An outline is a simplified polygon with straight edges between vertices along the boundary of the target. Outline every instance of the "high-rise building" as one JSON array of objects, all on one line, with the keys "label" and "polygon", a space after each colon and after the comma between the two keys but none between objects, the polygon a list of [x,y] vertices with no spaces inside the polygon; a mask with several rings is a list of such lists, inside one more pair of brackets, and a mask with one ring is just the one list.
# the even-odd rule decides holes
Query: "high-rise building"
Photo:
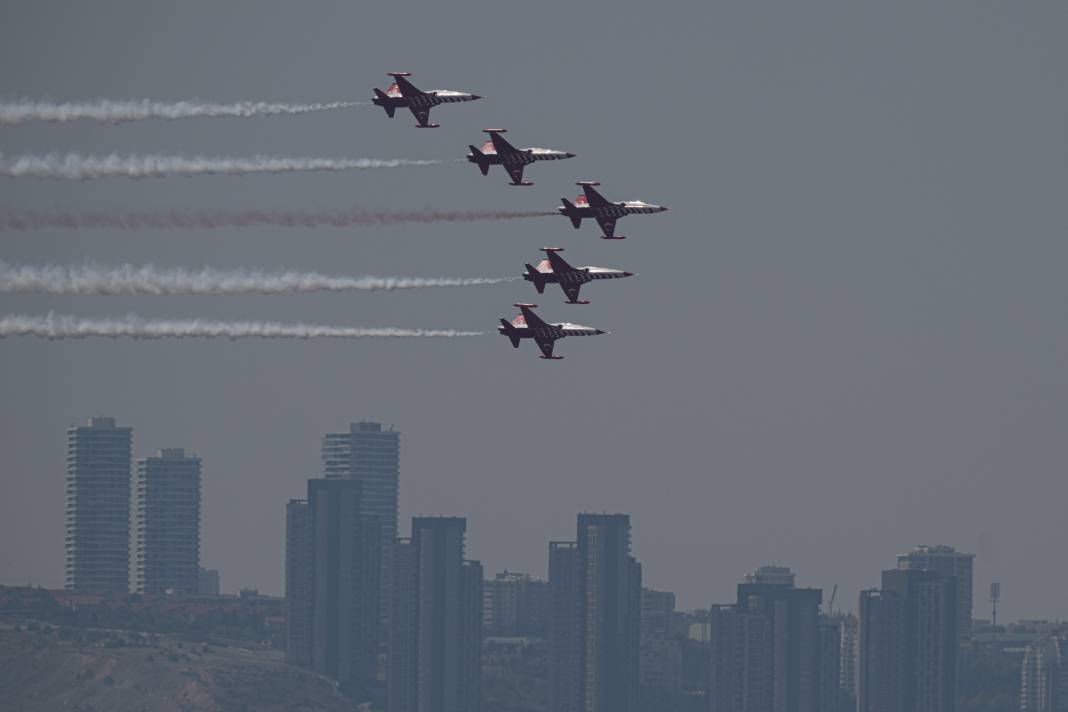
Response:
[{"label": "high-rise building", "polygon": [[1038,642],[1027,646],[1021,669],[1021,693],[1020,712],[1068,712],[1068,632],[1048,635]]},{"label": "high-rise building", "polygon": [[[631,712],[637,708],[640,652],[641,565],[630,555],[630,518],[623,514],[578,514],[577,542],[572,545],[555,541],[550,544],[550,585],[552,604],[550,646],[552,653],[552,709],[556,712],[579,710],[583,712]],[[569,625],[576,625],[573,635],[566,632]],[[568,673],[567,665],[573,665],[574,675]]]},{"label": "high-rise building", "polygon": [[487,608],[484,620],[486,624],[485,633],[491,636],[509,637],[522,636],[542,636],[545,632],[548,598],[548,585],[545,581],[533,578],[528,574],[505,571],[497,574],[493,580],[485,583],[485,599]]},{"label": "high-rise building", "polygon": [[858,712],[955,712],[957,703],[958,656],[959,643],[957,578],[950,576],[941,576],[934,570],[901,569],[883,571],[881,590],[861,592],[859,621],[860,653],[858,664]]},{"label": "high-rise building", "polygon": [[582,648],[584,639],[582,625],[582,603],[583,589],[578,544],[573,542],[552,541],[549,545],[549,588],[550,604],[549,627],[550,662],[550,709],[554,712],[578,712],[584,709],[582,702]]},{"label": "high-rise building", "polygon": [[199,590],[201,479],[201,459],[187,454],[182,448],[160,449],[156,456],[138,459],[137,466],[136,501],[136,591],[143,594],[196,594]]},{"label": "high-rise building", "polygon": [[902,570],[932,570],[944,577],[956,578],[958,601],[957,607],[959,640],[964,641],[971,639],[973,603],[973,572],[975,555],[959,552],[954,547],[945,545],[920,545],[906,553],[897,556],[897,569]]},{"label": "high-rise building", "polygon": [[850,613],[841,617],[840,685],[844,702],[844,709],[852,711],[856,709],[856,686],[857,662],[859,653],[858,626],[858,620],[856,615]]},{"label": "high-rise building", "polygon": [[362,505],[364,515],[377,517],[381,528],[381,564],[383,568],[381,579],[381,601],[387,601],[390,595],[390,569],[392,558],[388,553],[398,535],[398,512],[400,433],[391,426],[384,429],[381,423],[365,421],[350,424],[349,432],[323,435],[321,452],[324,479],[350,479],[360,481],[363,486]]},{"label": "high-rise building", "polygon": [[391,548],[391,570],[395,579],[389,603],[388,654],[386,679],[388,712],[418,712],[418,626],[418,549],[411,538],[399,538]]},{"label": "high-rise building", "polygon": [[676,629],[675,593],[643,588],[641,594],[640,641],[640,682],[642,687],[675,693],[682,693],[682,633]]},{"label": "high-rise building", "polygon": [[219,570],[200,567],[198,573],[198,595],[215,596],[220,595],[220,574]]},{"label": "high-rise building", "polygon": [[818,668],[819,680],[819,712],[853,712],[845,705],[840,685],[842,663],[841,659],[842,617],[822,615],[819,621],[819,664]]},{"label": "high-rise building", "polygon": [[713,607],[710,622],[711,645],[709,705],[710,712],[755,712],[760,709],[775,712],[820,712],[820,682],[821,642],[819,624],[819,609],[822,599],[821,589],[795,589],[793,573],[780,567],[762,567],[737,586],[737,601],[734,605]]},{"label": "high-rise building", "polygon": [[289,500],[286,510],[287,661],[306,666],[337,681],[358,699],[376,685],[379,625],[380,563],[380,524],[376,517],[366,515],[361,502],[362,483],[355,480],[310,479],[307,484],[307,500]]},{"label": "high-rise building", "polygon": [[66,588],[75,591],[127,593],[129,589],[131,489],[131,450],[132,428],[115,426],[115,419],[110,417],[95,417],[85,426],[73,426],[67,429],[66,520],[65,548],[66,552]]},{"label": "high-rise building", "polygon": [[286,662],[303,667],[311,667],[311,586],[311,552],[309,539],[308,502],[302,499],[291,499],[286,507],[285,590],[287,616],[286,639]]},{"label": "high-rise building", "polygon": [[480,704],[482,602],[482,568],[479,562],[464,560],[466,520],[458,517],[415,517],[412,522],[411,539],[401,539],[393,546],[394,594],[391,600],[387,694],[389,712],[478,712]]}]

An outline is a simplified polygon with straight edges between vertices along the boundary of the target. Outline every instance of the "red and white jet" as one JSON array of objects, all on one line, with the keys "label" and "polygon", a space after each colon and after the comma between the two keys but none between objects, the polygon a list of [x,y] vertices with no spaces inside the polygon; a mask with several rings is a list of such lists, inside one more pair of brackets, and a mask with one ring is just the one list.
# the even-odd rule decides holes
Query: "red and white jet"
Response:
[{"label": "red and white jet", "polygon": [[609,333],[605,331],[567,322],[547,323],[535,314],[532,309],[538,305],[526,303],[517,303],[513,306],[519,307],[521,312],[510,322],[502,318],[498,332],[508,337],[515,348],[519,347],[521,339],[534,339],[543,354],[539,358],[557,360],[564,358],[553,354],[554,344],[559,339],[570,336],[597,335]]},{"label": "red and white jet", "polygon": [[582,285],[594,280],[623,278],[631,276],[635,273],[609,268],[588,266],[576,268],[567,263],[558,253],[564,250],[557,247],[542,248],[548,258],[543,260],[535,267],[528,263],[523,278],[533,283],[539,294],[544,293],[546,283],[560,284],[569,304],[588,304],[589,300],[580,300],[579,295]]},{"label": "red and white jet", "polygon": [[632,214],[657,213],[667,211],[669,207],[642,202],[641,200],[617,202],[609,201],[593,188],[601,183],[594,181],[579,181],[575,184],[583,188],[584,194],[577,197],[574,203],[565,198],[561,198],[564,206],[557,209],[560,214],[568,217],[577,230],[580,226],[583,218],[593,218],[603,230],[603,239],[624,239],[624,235],[614,235],[615,225],[618,218]]},{"label": "red and white jet", "polygon": [[483,175],[487,175],[490,165],[502,165],[511,177],[511,185],[520,186],[531,186],[532,182],[522,180],[525,166],[536,161],[565,159],[575,157],[573,153],[551,149],[539,148],[517,148],[499,135],[505,133],[507,129],[483,129],[491,138],[479,149],[469,144],[470,152],[467,156],[468,161],[478,165]]},{"label": "red and white jet", "polygon": [[429,110],[438,104],[472,101],[482,98],[478,95],[464,92],[445,90],[421,91],[404,77],[412,76],[410,72],[388,72],[387,74],[394,78],[394,83],[384,92],[375,87],[372,103],[382,107],[391,119],[397,108],[408,108],[418,121],[417,127],[426,128],[435,128],[441,125],[429,123]]}]

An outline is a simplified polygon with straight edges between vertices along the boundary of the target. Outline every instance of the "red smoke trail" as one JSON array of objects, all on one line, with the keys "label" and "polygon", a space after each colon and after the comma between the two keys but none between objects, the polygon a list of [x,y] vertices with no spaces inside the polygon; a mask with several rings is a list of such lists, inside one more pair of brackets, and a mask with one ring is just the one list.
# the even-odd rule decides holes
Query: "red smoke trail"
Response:
[{"label": "red smoke trail", "polygon": [[256,210],[236,212],[119,212],[97,211],[76,212],[56,211],[0,211],[0,231],[27,231],[49,229],[111,229],[128,231],[143,230],[202,229],[265,227],[335,228],[416,223],[465,222],[520,219],[552,215],[557,213],[544,211],[443,211],[431,210],[409,211],[371,211],[356,209],[344,211],[268,211]]}]

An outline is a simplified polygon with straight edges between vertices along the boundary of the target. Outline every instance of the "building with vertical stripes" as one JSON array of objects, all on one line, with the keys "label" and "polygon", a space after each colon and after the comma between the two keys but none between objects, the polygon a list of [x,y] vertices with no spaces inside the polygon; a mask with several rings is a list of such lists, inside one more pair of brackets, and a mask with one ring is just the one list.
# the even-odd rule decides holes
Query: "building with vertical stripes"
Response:
[{"label": "building with vertical stripes", "polygon": [[182,448],[160,449],[155,456],[137,460],[136,494],[136,592],[144,594],[195,594],[199,592],[201,500],[201,459],[195,456],[187,455]]},{"label": "building with vertical stripes", "polygon": [[67,429],[66,483],[65,574],[66,589],[82,592],[128,593],[130,584],[131,455],[132,428],[117,426],[113,417],[93,417],[86,426],[73,426]]}]

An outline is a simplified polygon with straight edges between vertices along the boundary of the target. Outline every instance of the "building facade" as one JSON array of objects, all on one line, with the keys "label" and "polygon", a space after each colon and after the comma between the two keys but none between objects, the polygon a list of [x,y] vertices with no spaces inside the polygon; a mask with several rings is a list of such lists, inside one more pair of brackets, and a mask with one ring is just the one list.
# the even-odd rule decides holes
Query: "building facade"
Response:
[{"label": "building facade", "polygon": [[285,590],[287,617],[286,640],[286,659],[289,663],[303,667],[311,668],[311,574],[308,511],[308,501],[303,499],[291,499],[286,506]]},{"label": "building facade", "polygon": [[464,560],[466,519],[455,517],[415,517],[412,522],[412,538],[399,540],[392,547],[395,578],[390,617],[387,698],[389,712],[479,712],[481,692],[481,647],[483,604],[483,571],[479,562]]},{"label": "building facade", "polygon": [[201,459],[185,453],[184,448],[160,449],[156,456],[139,459],[137,465],[136,500],[136,592],[144,594],[195,594],[199,592],[201,484]]},{"label": "building facade", "polygon": [[556,712],[579,712],[582,708],[582,670],[581,666],[583,639],[581,606],[583,593],[578,544],[574,542],[552,541],[549,545],[549,601],[550,611],[548,628],[550,652],[550,709]]},{"label": "building facade", "polygon": [[858,663],[858,712],[955,712],[957,705],[959,632],[957,579],[928,569],[900,569],[883,571],[881,590],[863,591],[860,597],[859,633],[860,655]]},{"label": "building facade", "polygon": [[793,573],[781,567],[764,567],[746,577],[737,587],[737,601],[733,605],[713,607],[710,630],[711,646],[709,704],[710,712],[820,712],[821,648],[819,609],[822,599],[821,589],[795,589]]},{"label": "building facade", "polygon": [[1068,631],[1047,636],[1040,641],[1027,646],[1021,668],[1021,691],[1020,712],[1068,712]]},{"label": "building facade", "polygon": [[642,687],[680,694],[683,688],[682,675],[683,635],[676,625],[675,593],[643,588],[641,594],[640,647],[640,683]]},{"label": "building facade", "polygon": [[67,431],[66,486],[65,577],[67,589],[86,592],[127,593],[129,589],[131,490],[131,458],[132,428],[116,426],[114,417],[95,417],[85,426],[71,426]]},{"label": "building facade", "polygon": [[[550,543],[550,586],[553,609],[551,616],[552,686],[553,711],[578,710],[585,712],[632,712],[637,709],[640,659],[641,567],[630,554],[630,525],[628,516],[621,514],[578,514],[577,541],[573,544],[558,542]],[[568,626],[574,626],[572,634],[567,633]]]},{"label": "building facade", "polygon": [[548,604],[548,585],[546,581],[533,578],[528,574],[505,571],[497,574],[493,580],[485,583],[484,592],[486,609],[484,618],[486,635],[501,637],[543,637],[546,632]]},{"label": "building facade", "polygon": [[972,634],[973,596],[973,572],[975,555],[959,552],[953,546],[941,545],[922,545],[914,548],[907,553],[898,555],[896,567],[900,570],[928,570],[937,572],[941,576],[956,579],[958,601],[957,605],[959,638],[962,642],[970,639]]}]

